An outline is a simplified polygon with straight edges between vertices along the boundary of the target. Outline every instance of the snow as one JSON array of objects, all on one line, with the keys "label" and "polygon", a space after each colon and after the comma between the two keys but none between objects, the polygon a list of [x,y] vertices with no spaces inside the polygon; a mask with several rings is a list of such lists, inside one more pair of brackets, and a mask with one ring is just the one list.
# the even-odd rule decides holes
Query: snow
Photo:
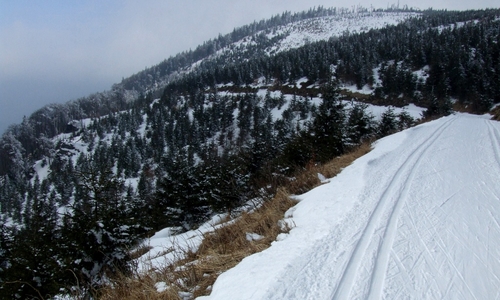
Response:
[{"label": "snow", "polygon": [[[378,12],[374,11],[366,12],[361,12],[356,8],[353,10],[344,10],[335,15],[307,19],[275,27],[270,30],[260,31],[251,36],[246,37],[222,48],[207,59],[213,59],[221,56],[227,53],[244,52],[257,44],[254,39],[260,35],[265,34],[268,39],[278,38],[280,39],[264,50],[267,55],[273,55],[282,52],[301,47],[307,44],[332,38],[339,37],[346,34],[353,34],[366,32],[372,29],[377,29],[392,25],[395,25],[413,17],[418,17],[422,14],[414,12]],[[179,73],[188,73],[194,71],[202,62],[198,61]],[[226,84],[220,84],[218,88],[229,86]]]},{"label": "snow", "polygon": [[[399,114],[405,111],[414,119],[421,119],[422,115],[426,108],[419,107],[414,104],[410,104],[406,106],[402,107],[384,106],[380,106],[369,104],[367,104],[366,111],[372,114],[375,120],[380,121],[382,115],[389,107],[392,108],[395,114]],[[352,106],[357,101],[342,101],[349,110]]]},{"label": "snow", "polygon": [[371,29],[376,29],[391,25],[395,25],[411,17],[415,17],[421,15],[418,13],[409,13],[399,12],[395,13],[387,12],[368,12],[364,13],[350,13],[318,18],[308,19],[282,26],[278,26],[273,34],[268,34],[268,39],[280,34],[284,34],[287,36],[276,45],[266,51],[270,54],[274,54],[283,51],[300,47],[309,43],[316,42],[322,40],[327,40],[332,37],[338,37],[348,33],[352,34],[365,32]]},{"label": "snow", "polygon": [[497,299],[500,295],[500,188],[500,123],[488,120],[486,116],[457,114],[415,127],[379,140],[371,152],[360,158],[327,183],[305,194],[295,197],[301,201],[285,214],[295,227],[286,235],[282,235],[270,248],[246,258],[234,268],[220,275],[213,287],[211,295],[200,299],[242,299]]},{"label": "snow", "polygon": [[339,88],[345,90],[352,92],[353,93],[358,93],[366,95],[369,95],[373,93],[373,90],[366,84],[360,89],[357,88],[356,85],[344,85]]},{"label": "snow", "polygon": [[480,21],[478,20],[468,20],[470,21],[462,22],[457,22],[453,24],[446,25],[442,25],[437,27],[439,33],[446,29],[457,29],[462,27],[466,25],[471,23],[476,24]]},{"label": "snow", "polygon": [[421,81],[422,82],[426,82],[426,81],[429,76],[428,72],[429,74],[430,67],[427,65],[421,69],[413,72],[413,74],[417,76],[417,79]]},{"label": "snow", "polygon": [[155,284],[155,288],[156,288],[158,293],[161,293],[167,290],[168,288],[167,284],[164,282],[159,282]]},{"label": "snow", "polygon": [[201,243],[203,239],[204,234],[214,231],[217,228],[221,226],[220,224],[226,215],[215,215],[212,219],[197,229],[188,231],[181,234],[176,234],[174,228],[166,228],[158,232],[150,238],[145,241],[142,246],[151,248],[148,252],[139,258],[138,263],[138,268],[141,272],[145,272],[166,266],[169,263],[177,260],[183,258],[188,251],[196,251]]},{"label": "snow", "polygon": [[256,233],[248,233],[247,231],[246,236],[246,240],[251,241],[256,241],[260,240],[264,238],[265,237]]},{"label": "snow", "polygon": [[146,132],[147,120],[147,114],[143,114],[143,122],[140,124],[138,129],[137,132],[141,137],[145,137]]},{"label": "snow", "polygon": [[[36,162],[33,168],[36,173],[37,174],[40,181],[41,181],[45,180],[50,172],[49,164],[48,164],[46,160],[40,160]],[[32,185],[34,182],[34,176],[31,181]]]},{"label": "snow", "polygon": [[308,78],[306,77],[302,77],[304,78],[300,78],[295,84],[295,87],[300,88],[302,87],[302,84],[307,82],[308,80]]}]

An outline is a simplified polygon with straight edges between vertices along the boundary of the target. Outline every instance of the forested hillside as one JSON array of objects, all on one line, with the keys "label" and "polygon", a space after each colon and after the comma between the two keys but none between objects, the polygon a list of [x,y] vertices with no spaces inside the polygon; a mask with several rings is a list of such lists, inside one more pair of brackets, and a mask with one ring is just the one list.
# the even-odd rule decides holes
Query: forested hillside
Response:
[{"label": "forested hillside", "polygon": [[[285,13],[266,21],[256,22],[207,42],[192,51],[181,53],[124,80],[108,91],[66,103],[46,106],[7,130],[0,139],[0,297],[7,299],[36,297],[45,298],[76,285],[96,288],[104,282],[107,274],[127,271],[131,249],[143,238],[163,227],[177,227],[179,231],[193,228],[215,213],[231,211],[250,199],[271,197],[280,182],[290,180],[294,173],[307,165],[325,162],[366,140],[384,136],[413,125],[416,120],[405,110],[398,109],[412,103],[426,108],[425,117],[450,114],[454,105],[476,113],[488,112],[500,99],[500,10],[467,11],[463,12],[392,10],[385,11],[328,9],[320,8],[297,14]],[[287,48],[283,41],[298,31],[313,34],[316,27],[325,22],[383,24],[400,22],[377,30],[367,27],[351,32],[347,30],[326,40],[306,40]],[[379,117],[370,113],[368,104],[393,105]]]}]

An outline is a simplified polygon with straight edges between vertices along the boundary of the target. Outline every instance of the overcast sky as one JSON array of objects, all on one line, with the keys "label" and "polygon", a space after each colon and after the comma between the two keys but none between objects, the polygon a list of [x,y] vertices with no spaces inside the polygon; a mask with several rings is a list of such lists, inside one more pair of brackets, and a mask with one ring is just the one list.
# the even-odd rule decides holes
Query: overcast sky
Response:
[{"label": "overcast sky", "polygon": [[[182,51],[192,49],[204,41],[229,32],[234,28],[275,15],[286,10],[296,12],[320,5],[327,7],[352,7],[354,2],[350,0],[325,1],[321,0],[107,0],[48,0],[42,1],[20,0],[0,0],[0,135],[10,124],[22,122],[23,115],[27,116],[47,103],[60,103],[109,89],[113,83],[120,82],[123,77],[127,77]],[[400,0],[400,6],[406,5],[423,9],[427,8],[470,9],[498,7],[497,0],[481,0],[477,1],[451,0],[440,1],[424,0],[412,3]],[[361,0],[357,3],[367,7],[384,8],[391,2],[379,0]]]}]

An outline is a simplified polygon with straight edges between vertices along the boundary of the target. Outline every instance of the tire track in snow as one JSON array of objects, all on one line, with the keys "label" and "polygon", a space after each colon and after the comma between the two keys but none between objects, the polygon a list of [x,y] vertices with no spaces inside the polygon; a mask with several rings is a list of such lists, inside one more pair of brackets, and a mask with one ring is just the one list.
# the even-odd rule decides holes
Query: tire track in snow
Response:
[{"label": "tire track in snow", "polygon": [[[369,294],[371,299],[379,299],[381,295],[391,248],[396,233],[398,216],[404,201],[399,197],[403,193],[407,192],[406,184],[411,176],[413,177],[415,166],[418,165],[422,157],[430,146],[436,141],[446,128],[454,121],[455,117],[450,117],[450,119],[444,123],[426,139],[412,151],[408,157],[397,170],[384,191],[371,215],[363,232],[354,249],[341,278],[339,284],[332,297],[334,299],[348,299],[357,276],[360,266],[371,241],[379,224],[384,223],[383,215],[393,198],[391,196],[396,192],[396,203],[389,207],[390,213],[382,243],[378,249],[378,253],[372,273]],[[405,178],[402,176],[410,169],[410,175]],[[398,193],[398,189],[402,186],[406,188],[403,191]]]}]

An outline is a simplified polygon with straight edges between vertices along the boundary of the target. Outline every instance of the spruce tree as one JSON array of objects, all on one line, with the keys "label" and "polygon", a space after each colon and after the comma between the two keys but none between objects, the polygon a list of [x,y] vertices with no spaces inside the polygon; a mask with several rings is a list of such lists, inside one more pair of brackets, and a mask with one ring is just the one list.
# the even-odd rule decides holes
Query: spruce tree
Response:
[{"label": "spruce tree", "polygon": [[397,117],[392,107],[388,107],[383,113],[378,127],[378,135],[379,137],[383,137],[391,134],[397,132],[398,128]]},{"label": "spruce tree", "polygon": [[118,271],[123,272],[128,272],[129,251],[130,247],[135,244],[140,236],[140,231],[126,201],[123,182],[110,171],[110,164],[98,166],[95,161],[90,161],[90,168],[77,171],[77,184],[74,203],[64,217],[61,231],[64,257],[67,268],[77,274],[80,280],[89,287],[96,287],[102,284],[105,274],[113,274]]},{"label": "spruce tree", "polygon": [[316,160],[324,162],[344,152],[345,151],[346,133],[346,128],[345,124],[346,120],[345,105],[341,102],[338,88],[336,82],[330,82],[324,87],[322,98],[322,102],[318,109],[318,112],[313,122],[311,130],[314,148],[315,150]]},{"label": "spruce tree", "polygon": [[352,145],[355,145],[359,143],[364,139],[370,138],[374,133],[375,129],[375,125],[374,118],[372,114],[367,112],[368,105],[363,103],[354,103],[348,114],[347,127],[347,142]]},{"label": "spruce tree", "polygon": [[158,180],[157,187],[156,201],[157,217],[163,221],[164,226],[181,226],[188,231],[192,226],[205,220],[210,212],[210,208],[206,198],[207,197],[203,197],[203,191],[200,187],[199,181],[196,175],[197,171],[193,165],[189,163],[188,154],[183,150],[172,158],[167,159],[165,162],[167,170],[166,176]]}]

